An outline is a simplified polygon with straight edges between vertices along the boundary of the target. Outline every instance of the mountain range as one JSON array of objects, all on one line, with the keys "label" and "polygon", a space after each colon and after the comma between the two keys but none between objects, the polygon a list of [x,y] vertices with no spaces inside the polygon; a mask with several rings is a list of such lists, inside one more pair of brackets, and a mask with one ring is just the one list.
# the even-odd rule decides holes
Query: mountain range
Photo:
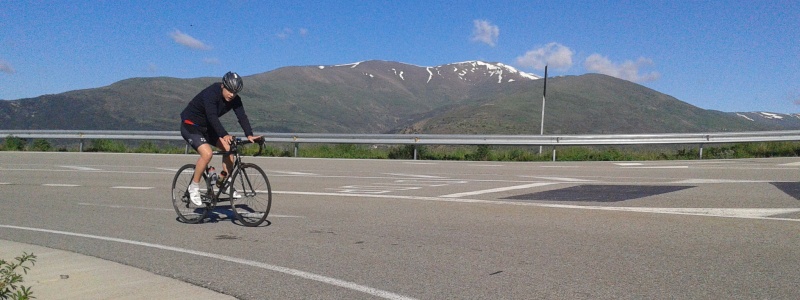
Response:
[{"label": "mountain range", "polygon": [[[539,76],[523,72],[505,64],[471,61],[428,67],[386,61],[372,60],[342,65],[286,67],[245,77],[245,88],[241,93],[249,119],[256,132],[379,133],[504,134],[539,134],[545,80]],[[616,134],[745,131],[800,129],[800,116],[765,112],[723,112],[703,109],[635,83],[600,74],[547,78],[544,129],[545,134],[579,134],[612,133]],[[23,99],[0,101],[0,129],[136,130],[179,130],[179,114],[190,100],[205,87],[220,80],[216,77],[184,79],[164,77],[126,79],[107,86]],[[223,123],[229,131],[241,131],[232,113],[223,117]]]}]

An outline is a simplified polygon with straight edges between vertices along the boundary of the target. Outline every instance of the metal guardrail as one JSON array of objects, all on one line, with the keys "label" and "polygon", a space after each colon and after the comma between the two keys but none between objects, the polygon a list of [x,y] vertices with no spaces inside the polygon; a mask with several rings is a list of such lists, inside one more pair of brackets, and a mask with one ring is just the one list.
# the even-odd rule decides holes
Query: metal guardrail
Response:
[{"label": "metal guardrail", "polygon": [[[553,157],[555,161],[555,146],[625,145],[672,144],[699,144],[701,159],[703,144],[791,141],[800,141],[800,130],[783,131],[735,132],[701,133],[632,134],[584,135],[457,135],[435,134],[343,134],[321,133],[255,133],[264,136],[266,141],[274,143],[295,143],[295,155],[297,155],[297,145],[303,143],[418,145],[506,145],[529,146],[553,146]],[[183,140],[179,131],[122,131],[90,130],[0,130],[0,139],[9,136],[34,139],[81,139],[81,152],[83,148],[83,140],[103,139],[120,140]],[[233,135],[244,136],[242,132],[234,132]]]}]

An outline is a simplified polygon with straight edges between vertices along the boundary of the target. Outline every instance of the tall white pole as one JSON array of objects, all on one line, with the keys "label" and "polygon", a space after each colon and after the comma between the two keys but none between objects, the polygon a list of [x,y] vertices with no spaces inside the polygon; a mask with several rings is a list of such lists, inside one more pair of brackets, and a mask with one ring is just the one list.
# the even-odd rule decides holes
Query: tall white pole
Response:
[{"label": "tall white pole", "polygon": [[[545,111],[546,91],[547,70],[547,64],[545,67],[544,83],[543,88],[543,98],[542,102],[541,119],[540,131],[540,135],[543,135],[544,131],[544,119]],[[542,153],[542,145],[540,145],[539,152],[540,156]]]}]

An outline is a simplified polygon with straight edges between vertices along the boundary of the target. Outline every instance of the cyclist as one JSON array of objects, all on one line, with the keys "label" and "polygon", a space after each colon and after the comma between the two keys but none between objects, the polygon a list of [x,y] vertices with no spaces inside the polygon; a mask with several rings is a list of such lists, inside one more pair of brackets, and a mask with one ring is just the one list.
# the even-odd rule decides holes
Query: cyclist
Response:
[{"label": "cyclist", "polygon": [[[230,151],[230,145],[233,138],[223,127],[219,119],[223,115],[231,110],[235,112],[238,121],[248,139],[252,142],[261,137],[254,135],[243,106],[242,100],[238,94],[243,89],[243,80],[236,72],[227,72],[222,78],[222,82],[212,84],[195,96],[181,113],[181,135],[199,154],[191,184],[189,186],[190,200],[196,205],[202,205],[201,197],[199,191],[199,182],[213,155],[211,144],[225,151]],[[223,160],[223,169],[227,173],[232,169],[233,155],[224,155]],[[235,191],[231,197],[240,197]]]}]

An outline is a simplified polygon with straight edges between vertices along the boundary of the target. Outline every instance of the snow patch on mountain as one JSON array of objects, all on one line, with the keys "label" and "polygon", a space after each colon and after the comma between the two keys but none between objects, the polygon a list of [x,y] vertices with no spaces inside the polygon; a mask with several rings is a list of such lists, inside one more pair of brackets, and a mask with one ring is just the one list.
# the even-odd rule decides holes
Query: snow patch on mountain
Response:
[{"label": "snow patch on mountain", "polygon": [[403,75],[404,71],[395,69],[396,68],[390,68],[397,77],[398,75],[401,80],[405,80],[404,76]]},{"label": "snow patch on mountain", "polygon": [[737,113],[735,114],[750,121],[754,121],[755,120],[741,113]]},{"label": "snow patch on mountain", "polygon": [[[390,72],[402,80],[422,80],[422,78],[409,78],[409,74],[416,74],[417,71],[408,69],[424,68],[428,75],[425,83],[430,83],[437,78],[457,78],[462,81],[469,82],[480,82],[490,79],[498,83],[507,83],[522,80],[537,80],[543,78],[537,75],[520,71],[513,67],[502,63],[491,63],[480,61],[466,61],[431,67],[424,67],[401,63],[386,62],[394,65],[386,69]],[[317,67],[321,70],[337,67],[347,67],[353,69],[362,66],[366,66],[363,68],[374,68],[375,65],[370,62],[361,61],[353,63],[325,66],[321,65]]]},{"label": "snow patch on mountain", "polygon": [[783,116],[782,116],[778,114],[766,112],[759,112],[764,118],[771,119],[783,119]]},{"label": "snow patch on mountain", "polygon": [[433,74],[431,70],[431,67],[426,67],[426,70],[429,74],[428,81],[427,79],[426,83],[429,83],[431,80],[433,76]]},{"label": "snow patch on mountain", "polygon": [[732,113],[739,117],[751,122],[768,124],[774,126],[782,126],[788,129],[798,128],[800,125],[800,114],[787,114],[759,111],[755,112],[740,112]]},{"label": "snow patch on mountain", "polygon": [[500,63],[489,63],[481,61],[463,61],[465,62],[454,63],[446,66],[452,66],[454,71],[459,74],[459,77],[462,77],[469,73],[474,73],[485,70],[486,74],[490,77],[497,76],[498,80],[497,79],[498,84],[503,82],[504,77],[508,78],[505,82],[510,82],[517,81],[513,78],[509,78],[508,74],[513,74],[529,80],[534,80],[541,79],[541,77],[530,73],[522,72],[511,66]]}]

